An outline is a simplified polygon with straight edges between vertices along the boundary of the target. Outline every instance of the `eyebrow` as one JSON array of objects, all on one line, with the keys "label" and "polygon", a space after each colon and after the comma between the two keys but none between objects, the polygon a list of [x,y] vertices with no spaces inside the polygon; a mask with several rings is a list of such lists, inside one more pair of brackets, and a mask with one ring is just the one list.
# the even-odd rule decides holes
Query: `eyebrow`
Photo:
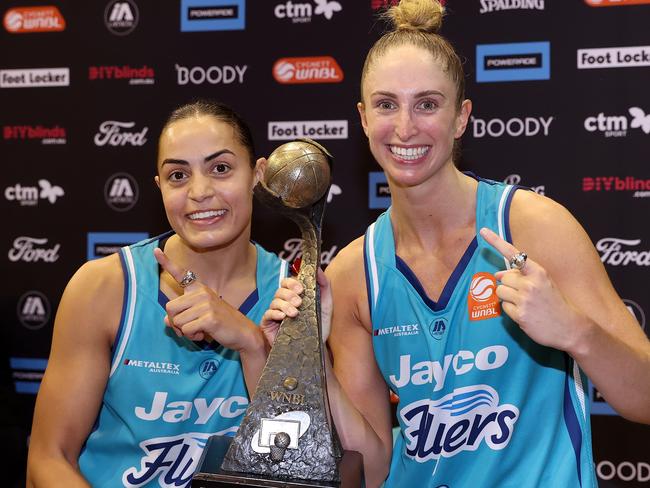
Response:
[{"label": "eyebrow", "polygon": [[[223,149],[216,152],[204,158],[204,163],[212,160],[213,159],[218,157],[223,154],[230,154],[234,156],[233,152],[227,149]],[[181,159],[168,158],[162,161],[161,166],[163,166],[166,164],[170,164],[189,165],[189,162]]]},{"label": "eyebrow", "polygon": [[[415,98],[419,98],[433,95],[440,96],[446,99],[446,97],[442,92],[435,90],[424,90],[426,91],[419,92],[415,94]],[[387,96],[394,97],[398,96],[394,93],[385,91],[372,92],[371,96]]]}]

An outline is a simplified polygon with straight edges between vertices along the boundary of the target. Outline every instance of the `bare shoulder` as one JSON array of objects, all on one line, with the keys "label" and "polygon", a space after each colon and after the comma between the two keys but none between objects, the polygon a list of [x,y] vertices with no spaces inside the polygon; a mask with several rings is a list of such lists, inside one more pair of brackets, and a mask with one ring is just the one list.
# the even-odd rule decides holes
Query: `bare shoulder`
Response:
[{"label": "bare shoulder", "polygon": [[597,258],[597,254],[588,235],[580,224],[570,212],[561,204],[549,198],[530,191],[517,191],[513,198],[510,215],[510,225],[515,247],[526,251],[530,257],[545,266],[550,266],[554,268],[563,269],[575,262],[577,256],[593,258]]},{"label": "bare shoulder", "polygon": [[101,335],[111,346],[117,330],[121,314],[124,291],[124,279],[119,257],[116,253],[100,259],[89,261],[82,265],[72,277],[67,285],[60,303],[54,330],[73,328],[75,334],[82,334],[86,332],[95,337]]},{"label": "bare shoulder", "polygon": [[337,318],[342,318],[344,323],[348,323],[352,320],[370,330],[370,315],[367,298],[367,291],[363,251],[364,243],[364,235],[353,241],[340,251],[327,268],[326,273],[331,282],[335,302],[333,328],[336,328]]},{"label": "bare shoulder", "polygon": [[327,268],[327,272],[334,277],[342,274],[344,275],[349,273],[352,271],[363,271],[363,256],[364,236],[360,236],[342,249],[338,253]]}]

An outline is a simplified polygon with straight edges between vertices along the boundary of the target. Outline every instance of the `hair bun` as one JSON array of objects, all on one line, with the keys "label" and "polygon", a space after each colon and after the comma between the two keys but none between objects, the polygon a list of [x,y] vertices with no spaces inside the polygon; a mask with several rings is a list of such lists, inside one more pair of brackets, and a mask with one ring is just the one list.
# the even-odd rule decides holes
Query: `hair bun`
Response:
[{"label": "hair bun", "polygon": [[392,22],[395,30],[416,30],[431,33],[437,33],[441,28],[444,9],[439,0],[401,0],[399,4],[390,8],[384,15]]}]

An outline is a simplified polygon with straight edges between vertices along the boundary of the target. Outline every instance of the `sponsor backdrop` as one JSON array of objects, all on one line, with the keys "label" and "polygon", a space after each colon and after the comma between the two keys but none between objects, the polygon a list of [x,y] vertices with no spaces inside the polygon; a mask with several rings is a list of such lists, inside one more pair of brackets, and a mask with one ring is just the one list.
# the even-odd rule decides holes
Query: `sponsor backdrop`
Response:
[{"label": "sponsor backdrop", "polygon": [[[364,53],[385,27],[375,16],[389,0],[181,0],[162,2],[150,0],[109,0],[88,2],[9,0],[2,9],[0,84],[2,173],[0,203],[6,226],[0,239],[2,274],[2,418],[11,466],[17,466],[10,482],[20,486],[35,396],[47,362],[55,312],[66,282],[84,261],[110,254],[121,246],[168,229],[154,181],[157,135],[167,114],[176,105],[201,95],[229,103],[251,123],[259,155],[267,155],[283,141],[305,136],[321,141],[335,156],[334,177],[324,228],[323,263],[328,263],[341,247],[357,236],[391,203],[386,181],[369,154],[355,108]],[[566,205],[584,225],[622,298],[644,328],[650,308],[648,291],[650,182],[650,40],[646,34],[650,16],[650,0],[447,0],[449,15],[442,29],[466,60],[468,95],[474,102],[474,111],[463,140],[462,168],[486,177],[528,186]],[[588,395],[593,411],[595,461],[602,486],[640,486],[650,481],[649,428],[625,421],[590,386]],[[296,228],[257,206],[253,238],[289,261],[300,254]]]}]

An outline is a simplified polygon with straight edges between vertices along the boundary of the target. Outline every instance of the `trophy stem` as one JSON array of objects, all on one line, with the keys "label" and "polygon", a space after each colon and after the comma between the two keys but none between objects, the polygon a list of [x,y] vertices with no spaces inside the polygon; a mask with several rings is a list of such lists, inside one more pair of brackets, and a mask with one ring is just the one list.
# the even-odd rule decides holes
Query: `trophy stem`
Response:
[{"label": "trophy stem", "polygon": [[298,316],[283,320],[250,405],[221,465],[222,470],[258,474],[276,478],[333,481],[340,480],[337,462],[341,454],[341,448],[331,420],[324,369],[324,348],[320,323],[320,296],[316,275],[320,262],[320,237],[326,197],[324,196],[308,209],[292,209],[284,208],[283,212],[299,226],[303,238],[302,261],[298,278],[304,286],[304,293]]}]

